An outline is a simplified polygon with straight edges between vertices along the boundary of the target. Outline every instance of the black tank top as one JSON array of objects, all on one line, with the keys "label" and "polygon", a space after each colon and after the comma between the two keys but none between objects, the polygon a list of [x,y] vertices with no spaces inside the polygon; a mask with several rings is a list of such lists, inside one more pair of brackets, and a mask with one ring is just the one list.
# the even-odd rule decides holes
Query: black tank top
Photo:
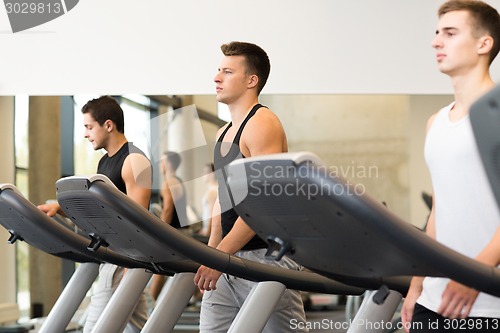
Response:
[{"label": "black tank top", "polygon": [[120,191],[127,194],[125,182],[123,181],[121,173],[124,161],[129,154],[136,153],[146,156],[140,149],[135,146],[130,142],[126,142],[111,158],[107,153],[99,160],[98,166],[97,173],[107,176]]},{"label": "black tank top", "polygon": [[185,188],[182,181],[179,177],[175,176],[175,177],[179,182],[182,187],[183,192],[182,196],[175,201],[171,224],[170,225],[175,228],[181,228],[181,224],[180,221],[186,221],[184,222],[188,224],[186,207],[187,205]]},{"label": "black tank top", "polygon": [[[221,135],[215,145],[214,154],[214,165],[218,181],[219,200],[221,208],[221,216],[222,236],[223,238],[229,233],[238,217],[239,217],[234,208],[233,202],[227,187],[227,173],[226,166],[236,159],[245,158],[241,152],[239,145],[241,135],[245,126],[248,121],[256,112],[259,108],[264,107],[260,104],[256,104],[251,110],[242,123],[232,143],[222,141],[232,123],[229,123],[228,125]],[[256,235],[241,249],[244,250],[253,250],[267,247],[267,243],[262,239]]]}]

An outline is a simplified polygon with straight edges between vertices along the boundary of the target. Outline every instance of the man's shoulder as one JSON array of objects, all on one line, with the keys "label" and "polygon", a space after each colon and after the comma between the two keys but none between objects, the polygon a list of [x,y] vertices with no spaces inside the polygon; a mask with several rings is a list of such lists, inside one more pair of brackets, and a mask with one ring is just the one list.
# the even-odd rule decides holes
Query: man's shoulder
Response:
[{"label": "man's shoulder", "polygon": [[128,149],[128,154],[140,154],[146,156],[146,155],[141,149],[136,146],[131,142],[129,142],[127,143]]},{"label": "man's shoulder", "polygon": [[286,136],[284,128],[277,115],[267,108],[261,108],[249,121],[242,134],[240,142],[241,143],[242,151],[245,156],[253,156],[256,154],[283,152],[287,145],[286,142]]},{"label": "man's shoulder", "polygon": [[142,150],[135,146],[132,142],[128,142],[126,146],[128,147],[128,151],[124,159],[122,169],[122,173],[128,169],[135,170],[139,169],[141,170],[150,169],[152,164],[150,160]]},{"label": "man's shoulder", "polygon": [[272,115],[276,116],[274,112],[268,107],[263,105],[260,105],[259,110],[258,108],[254,116],[261,115]]},{"label": "man's shoulder", "polygon": [[126,154],[126,159],[139,160],[139,161],[143,160],[147,160],[150,164],[150,161],[146,154],[139,148],[132,143],[133,142],[128,142],[127,144],[128,150]]},{"label": "man's shoulder", "polygon": [[455,102],[453,102],[443,107],[439,110],[430,116],[427,122],[426,131],[428,132],[438,116],[445,114],[446,114],[450,111],[453,106]]},{"label": "man's shoulder", "polygon": [[138,164],[142,166],[145,165],[151,165],[151,161],[150,160],[144,153],[135,152],[131,152],[125,157],[124,161],[124,165],[129,164],[136,165]]},{"label": "man's shoulder", "polygon": [[276,114],[270,109],[266,107],[261,107],[255,114],[248,122],[247,126],[250,129],[256,129],[265,130],[266,128],[271,129],[276,129],[276,127],[282,128],[281,122]]}]

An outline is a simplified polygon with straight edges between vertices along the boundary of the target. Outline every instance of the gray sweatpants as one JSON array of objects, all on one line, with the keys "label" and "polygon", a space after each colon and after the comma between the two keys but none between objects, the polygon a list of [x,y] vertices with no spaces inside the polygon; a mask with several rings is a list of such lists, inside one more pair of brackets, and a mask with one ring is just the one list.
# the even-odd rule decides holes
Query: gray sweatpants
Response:
[{"label": "gray sweatpants", "polygon": [[[246,298],[256,282],[250,281],[226,274],[222,274],[216,285],[216,290],[212,291],[205,291],[203,295],[200,317],[200,333],[226,333]],[[289,332],[308,332],[307,327],[303,330],[293,329],[291,324],[293,318],[295,322],[305,322],[306,320],[302,300],[300,295],[300,291],[286,289],[270,318],[263,331],[264,333]],[[260,249],[251,251],[240,251],[235,254],[239,257],[266,264],[299,271],[302,267],[289,258],[284,257],[278,262],[264,259],[266,249]]]},{"label": "gray sweatpants", "polygon": [[[98,281],[94,287],[89,308],[87,319],[84,325],[83,333],[90,333],[113,294],[121,280],[124,273],[124,268],[108,263],[100,264]],[[147,319],[147,307],[145,295],[143,292],[123,332],[124,333],[139,333]]]}]

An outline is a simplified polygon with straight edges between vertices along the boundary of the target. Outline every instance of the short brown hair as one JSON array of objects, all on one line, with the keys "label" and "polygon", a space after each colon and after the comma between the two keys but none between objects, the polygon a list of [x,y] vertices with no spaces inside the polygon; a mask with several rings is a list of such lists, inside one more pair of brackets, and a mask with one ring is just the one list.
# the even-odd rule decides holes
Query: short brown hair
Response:
[{"label": "short brown hair", "polygon": [[89,113],[102,127],[106,120],[111,120],[115,125],[118,132],[124,133],[124,116],[123,111],[119,104],[113,97],[109,96],[101,96],[101,97],[88,101],[82,108],[82,114]]},{"label": "short brown hair", "polygon": [[247,74],[256,74],[258,77],[257,93],[260,94],[268,79],[270,71],[270,62],[266,52],[260,47],[254,44],[250,43],[233,41],[227,44],[221,45],[221,50],[225,56],[244,56],[246,60],[247,70]]},{"label": "short brown hair", "polygon": [[440,17],[445,14],[452,11],[459,11],[461,10],[469,12],[472,19],[473,32],[475,37],[478,37],[485,33],[491,36],[494,41],[492,49],[490,53],[490,64],[491,64],[499,52],[500,48],[500,16],[497,10],[482,1],[476,0],[450,0],[441,5],[438,11],[438,16]]}]

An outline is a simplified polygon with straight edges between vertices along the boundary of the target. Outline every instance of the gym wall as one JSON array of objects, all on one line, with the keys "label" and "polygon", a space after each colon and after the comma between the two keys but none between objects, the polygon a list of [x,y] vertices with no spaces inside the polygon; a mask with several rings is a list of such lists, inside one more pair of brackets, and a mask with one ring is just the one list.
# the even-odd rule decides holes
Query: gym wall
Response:
[{"label": "gym wall", "polygon": [[[12,34],[4,5],[0,7],[0,41],[3,51],[0,66],[0,95],[14,95],[20,93],[35,95],[72,95],[77,93],[120,94],[133,93],[154,95],[171,94],[214,94],[212,79],[221,58],[220,44],[234,40],[250,41],[259,44],[268,52],[271,59],[273,75],[263,93],[268,94],[447,94],[451,92],[450,81],[436,70],[435,53],[431,46],[437,22],[436,10],[444,0],[359,0],[351,1],[317,0],[310,2],[299,0],[257,0],[250,2],[223,0],[190,0],[180,1],[150,0],[146,2],[133,0],[82,0],[68,13],[52,21],[25,31]],[[493,79],[500,80],[500,66],[497,61],[493,69]],[[498,6],[493,0],[487,1]]]},{"label": "gym wall", "polygon": [[[14,183],[15,179],[14,139],[14,97],[0,97],[0,152],[2,159],[0,166],[0,183]],[[0,270],[0,303],[14,303],[16,299],[15,290],[15,250],[14,246],[8,244],[7,241],[9,234],[4,228],[0,228],[0,267],[3,267]]]}]

